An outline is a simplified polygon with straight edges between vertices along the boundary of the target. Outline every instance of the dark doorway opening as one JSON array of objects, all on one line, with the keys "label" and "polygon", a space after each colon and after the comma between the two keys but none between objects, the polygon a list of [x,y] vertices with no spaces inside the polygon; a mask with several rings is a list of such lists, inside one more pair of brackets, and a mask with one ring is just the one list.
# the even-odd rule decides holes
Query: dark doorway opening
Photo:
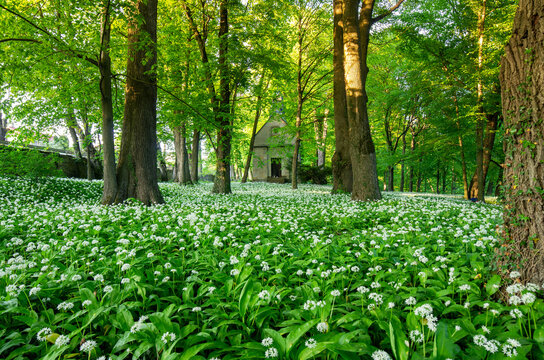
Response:
[{"label": "dark doorway opening", "polygon": [[281,158],[272,158],[271,161],[271,177],[281,177]]}]

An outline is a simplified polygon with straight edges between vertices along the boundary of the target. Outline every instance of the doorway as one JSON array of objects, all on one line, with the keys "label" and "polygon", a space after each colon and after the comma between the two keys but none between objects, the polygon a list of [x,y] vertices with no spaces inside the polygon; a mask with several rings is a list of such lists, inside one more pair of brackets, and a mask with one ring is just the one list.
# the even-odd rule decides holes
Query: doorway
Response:
[{"label": "doorway", "polygon": [[281,177],[281,158],[272,158],[271,161],[271,177]]}]

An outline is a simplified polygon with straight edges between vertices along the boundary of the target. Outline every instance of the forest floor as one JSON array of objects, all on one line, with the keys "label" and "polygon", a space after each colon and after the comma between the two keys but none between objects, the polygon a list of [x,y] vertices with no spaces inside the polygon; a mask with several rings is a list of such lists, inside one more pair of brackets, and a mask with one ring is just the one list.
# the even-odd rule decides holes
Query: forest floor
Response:
[{"label": "forest floor", "polygon": [[[382,201],[365,203],[353,202],[345,195],[329,195],[330,187],[303,185],[295,192],[285,185],[259,183],[233,184],[233,195],[210,195],[211,184],[183,187],[176,184],[160,184],[167,204],[148,208],[133,201],[126,205],[106,207],[99,205],[102,183],[60,179],[0,179],[0,338],[0,359],[23,358],[57,359],[69,356],[79,359],[231,359],[422,359],[460,359],[543,358],[537,338],[544,338],[542,319],[544,312],[539,285],[522,286],[512,271],[510,280],[501,283],[493,258],[498,248],[503,213],[501,206],[472,203],[448,196],[385,194]],[[510,305],[499,300],[497,292],[501,286],[508,287]]]}]

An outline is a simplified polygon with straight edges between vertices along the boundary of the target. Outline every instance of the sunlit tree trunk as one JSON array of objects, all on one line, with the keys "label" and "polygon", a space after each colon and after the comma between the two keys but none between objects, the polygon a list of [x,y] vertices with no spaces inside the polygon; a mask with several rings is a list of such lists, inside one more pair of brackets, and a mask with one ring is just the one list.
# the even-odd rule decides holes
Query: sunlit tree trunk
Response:
[{"label": "sunlit tree trunk", "polygon": [[343,192],[352,192],[353,176],[349,151],[349,127],[347,115],[346,92],[343,61],[343,29],[344,25],[343,20],[343,0],[334,0],[334,53],[333,57],[334,75],[334,115],[335,137],[335,152],[332,159],[333,185],[332,193]]},{"label": "sunlit tree trunk", "polygon": [[219,128],[217,135],[217,150],[216,154],[217,158],[216,167],[216,171],[212,193],[226,194],[231,193],[230,164],[231,164],[231,145],[232,131],[230,125],[229,117],[230,111],[229,107],[230,97],[230,84],[229,68],[227,60],[228,46],[228,0],[221,0],[220,7],[219,42],[219,56],[218,60],[220,83],[220,91],[219,112],[216,118],[218,120]]},{"label": "sunlit tree trunk", "polygon": [[544,39],[544,4],[542,0],[520,0],[514,21],[512,37],[507,45],[502,59],[500,76],[503,113],[505,124],[505,140],[504,144],[505,156],[504,176],[505,186],[505,212],[504,216],[506,235],[499,258],[501,264],[520,269],[522,283],[529,281],[540,285],[544,280],[544,113]]},{"label": "sunlit tree trunk", "polygon": [[174,135],[174,142],[176,157],[176,171],[174,181],[182,185],[190,185],[192,184],[190,172],[189,161],[186,142],[186,126],[184,121],[182,121],[181,126],[172,128]]},{"label": "sunlit tree trunk", "polygon": [[[491,161],[491,157],[494,145],[496,131],[497,129],[499,115],[498,113],[486,114],[487,122],[483,147],[483,176],[484,182],[487,177],[489,166]],[[471,180],[469,187],[469,193],[470,198],[478,198],[478,193],[479,189],[477,172],[475,172]]]},{"label": "sunlit tree trunk", "polygon": [[117,169],[118,189],[115,199],[116,204],[122,202],[129,198],[135,198],[147,205],[163,203],[164,201],[158,187],[157,176],[157,145],[156,122],[156,104],[157,100],[156,71],[157,50],[156,46],[157,34],[157,0],[138,0],[133,2],[135,13],[129,20],[128,27],[128,48],[127,75],[125,97],[125,105],[119,161]]},{"label": "sunlit tree trunk", "polygon": [[115,200],[117,193],[117,183],[115,157],[114,136],[114,123],[112,93],[112,78],[110,52],[111,24],[110,12],[111,12],[109,0],[103,0],[101,36],[101,47],[98,65],[100,73],[100,86],[102,119],[102,141],[103,163],[103,178],[104,182],[102,200],[102,204],[112,204]]},{"label": "sunlit tree trunk", "polygon": [[191,149],[192,150],[191,155],[191,171],[190,169],[191,179],[192,183],[194,184],[198,183],[199,173],[199,165],[200,143],[200,131],[196,129],[193,130]]},{"label": "sunlit tree trunk", "polygon": [[478,73],[477,96],[478,111],[477,115],[476,132],[476,175],[478,180],[476,184],[477,188],[477,197],[478,201],[485,201],[485,180],[483,160],[484,154],[484,129],[485,115],[483,103],[483,87],[482,80],[483,58],[483,52],[484,36],[486,13],[486,0],[483,0],[478,16]]},{"label": "sunlit tree trunk", "polygon": [[376,200],[381,198],[377,175],[375,150],[370,131],[367,107],[366,81],[368,72],[368,67],[366,62],[367,56],[374,1],[365,0],[362,5],[360,17],[358,19],[358,0],[345,0],[344,5],[344,14],[343,18],[344,28],[343,36],[344,48],[344,70],[346,90],[347,110],[349,127],[350,153],[353,175],[352,200]]}]

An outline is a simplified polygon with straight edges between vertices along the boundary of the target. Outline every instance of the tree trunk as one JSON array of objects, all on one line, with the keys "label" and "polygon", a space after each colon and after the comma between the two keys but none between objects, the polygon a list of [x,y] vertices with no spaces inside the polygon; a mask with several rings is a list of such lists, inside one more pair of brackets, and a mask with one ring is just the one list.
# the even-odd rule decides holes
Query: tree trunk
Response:
[{"label": "tree trunk", "polygon": [[328,131],[328,117],[329,111],[330,110],[326,109],[324,111],[324,115],[322,123],[322,128],[320,142],[317,155],[318,163],[318,167],[322,168],[325,166],[326,160],[326,143]]},{"label": "tree trunk", "polygon": [[377,175],[375,150],[370,131],[367,107],[366,81],[368,72],[367,55],[374,0],[363,0],[359,21],[357,16],[358,0],[345,0],[343,21],[344,25],[344,67],[346,91],[347,109],[349,128],[350,154],[353,173],[353,179],[352,200],[377,200],[381,198]]},{"label": "tree trunk", "polygon": [[446,192],[446,178],[447,180],[446,171],[446,167],[444,167],[442,173],[442,193],[445,194]]},{"label": "tree trunk", "polygon": [[72,139],[74,152],[76,156],[78,159],[82,159],[82,154],[78,136],[75,128],[77,125],[75,118],[75,113],[74,115],[73,109],[70,109],[66,119],[66,124],[68,128],[71,139]]},{"label": "tree trunk", "polygon": [[102,134],[103,172],[104,188],[103,186],[102,204],[110,204],[114,203],[118,188],[116,173],[114,137],[114,124],[112,94],[112,78],[110,53],[111,24],[110,15],[109,1],[103,0],[102,26],[101,29],[101,45],[99,60],[100,83],[102,121]]},{"label": "tree trunk", "polygon": [[455,191],[455,166],[453,166],[452,169],[451,185],[451,189],[450,193],[453,195]]},{"label": "tree trunk", "polygon": [[410,166],[409,175],[409,192],[413,192],[414,176],[414,170],[413,166]]},{"label": "tree trunk", "polygon": [[478,15],[478,73],[477,96],[477,105],[478,109],[477,113],[476,134],[476,158],[477,192],[477,197],[478,201],[485,202],[485,176],[483,167],[484,147],[484,122],[485,116],[483,104],[483,86],[481,76],[483,65],[483,47],[486,12],[486,0],[483,0],[481,8]]},{"label": "tree trunk", "polygon": [[147,205],[156,204],[164,202],[158,186],[157,177],[157,145],[156,122],[156,103],[157,99],[156,70],[157,50],[156,46],[157,34],[157,0],[134,0],[135,13],[128,23],[128,48],[127,75],[125,97],[125,107],[122,131],[122,137],[119,161],[117,169],[118,189],[115,199],[115,203],[120,203],[129,198],[135,198]]},{"label": "tree trunk", "polygon": [[[297,110],[296,121],[295,125],[296,127],[296,132],[295,143],[292,160],[291,179],[292,185],[292,189],[298,189],[298,162],[301,139],[300,137],[301,135],[300,129],[302,121],[301,117],[302,115],[302,95],[299,91]],[[299,89],[300,87],[300,80],[299,82]]]},{"label": "tree trunk", "polygon": [[[499,115],[497,112],[492,114],[486,114],[487,119],[486,132],[483,147],[483,175],[484,183],[487,176],[488,170],[490,165],[492,152],[494,145],[495,136],[498,123]],[[479,190],[477,172],[475,172],[470,182],[469,189],[470,198],[478,198],[478,188]]]},{"label": "tree trunk", "polygon": [[193,184],[197,184],[199,176],[199,166],[200,144],[200,131],[194,128],[193,132],[191,150],[192,150],[191,155],[191,170],[190,172],[191,176],[191,180]]},{"label": "tree trunk", "polygon": [[520,0],[514,20],[513,33],[501,62],[501,71],[500,75],[502,104],[505,123],[505,137],[504,148],[506,157],[504,170],[505,190],[505,219],[506,237],[503,246],[505,252],[501,254],[500,261],[503,265],[516,265],[521,273],[521,283],[529,281],[540,285],[544,280],[544,123],[544,100],[542,96],[544,89],[544,7],[543,1],[531,0]]},{"label": "tree trunk", "polygon": [[436,179],[436,193],[439,194],[440,194],[440,165],[438,162],[437,166]]},{"label": "tree trunk", "polygon": [[388,176],[387,187],[387,191],[394,191],[394,166],[389,166],[388,169]]},{"label": "tree trunk", "polygon": [[7,129],[7,123],[6,123],[2,113],[0,111],[0,141],[6,141]]},{"label": "tree trunk", "polygon": [[226,194],[231,193],[230,165],[231,163],[231,141],[232,135],[229,118],[230,87],[229,86],[230,81],[229,68],[227,61],[228,45],[228,0],[221,0],[220,7],[219,47],[219,59],[218,59],[220,83],[220,96],[219,111],[216,118],[220,127],[217,134],[216,171],[212,193]]},{"label": "tree trunk", "polygon": [[349,127],[347,115],[347,106],[343,59],[343,0],[334,0],[334,53],[333,57],[334,75],[333,85],[334,87],[334,115],[335,137],[335,152],[332,159],[333,185],[332,193],[352,192],[353,178],[349,148]]},{"label": "tree trunk", "polygon": [[176,155],[176,175],[174,181],[179,183],[182,185],[192,185],[190,170],[189,165],[189,161],[186,143],[186,128],[184,120],[181,125],[181,126],[173,128],[174,138],[174,143]]},{"label": "tree trunk", "polygon": [[255,138],[260,117],[262,108],[262,99],[264,91],[268,88],[268,81],[265,89],[263,89],[263,84],[265,76],[264,71],[259,81],[258,89],[259,93],[257,97],[256,107],[254,120],[252,130],[248,152],[241,181],[241,183],[246,183],[248,177],[252,159],[254,148]]},{"label": "tree trunk", "polygon": [[403,147],[402,150],[403,159],[401,162],[401,167],[400,182],[399,191],[404,193],[405,189],[405,164],[404,155],[405,157],[407,143],[406,142],[406,136],[405,132],[402,136]]}]

